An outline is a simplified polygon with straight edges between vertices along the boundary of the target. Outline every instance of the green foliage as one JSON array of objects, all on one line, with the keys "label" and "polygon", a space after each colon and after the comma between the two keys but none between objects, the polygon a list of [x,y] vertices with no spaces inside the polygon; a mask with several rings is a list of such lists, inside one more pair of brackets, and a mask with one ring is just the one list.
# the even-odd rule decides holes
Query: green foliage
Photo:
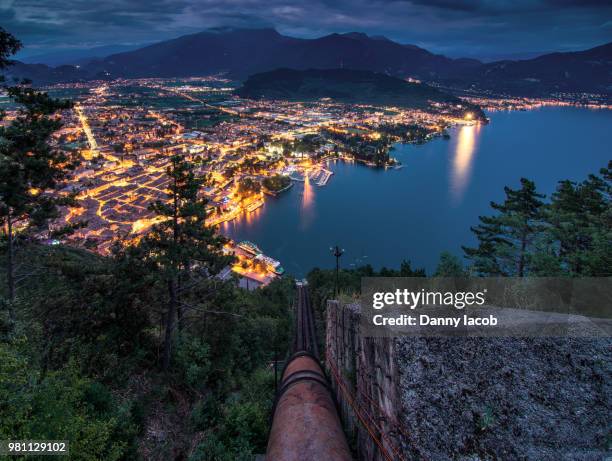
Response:
[{"label": "green foliage", "polygon": [[210,347],[212,363],[223,364],[223,366],[213,368],[209,377],[211,383],[222,383],[226,390],[240,385],[240,378],[246,373],[250,373],[261,364],[273,359],[275,354],[282,357],[288,349],[292,332],[292,326],[289,308],[293,297],[293,283],[290,278],[276,280],[262,289],[251,292],[233,289],[219,292],[214,304],[223,307],[224,314],[215,314],[199,316],[196,311],[190,321],[206,340]]},{"label": "green foliage", "polygon": [[277,192],[287,187],[291,184],[291,180],[288,176],[280,175],[274,175],[276,176],[266,177],[263,181],[263,186],[270,191]]},{"label": "green foliage", "polygon": [[70,441],[71,460],[120,460],[132,452],[137,429],[131,419],[130,410],[115,401],[111,394],[103,385],[82,376],[74,365],[69,364],[62,369],[42,375],[36,371],[35,364],[20,351],[28,343],[25,337],[12,344],[0,343],[0,439],[45,439]]},{"label": "green foliage", "polygon": [[[183,404],[188,403],[188,414],[181,423],[185,441],[195,438],[195,432],[214,433],[216,438],[203,442],[197,453],[202,453],[203,459],[215,459],[217,449],[220,459],[249,459],[250,454],[264,451],[274,391],[272,370],[263,368],[276,356],[282,359],[290,341],[292,323],[288,306],[293,296],[293,282],[290,278],[279,279],[263,289],[247,292],[214,280],[199,283],[190,295],[196,298],[206,297],[207,309],[191,311],[188,320],[190,328],[176,337],[172,366],[166,375],[156,369],[156,355],[162,340],[157,327],[165,307],[163,287],[159,285],[155,267],[141,257],[138,247],[116,252],[112,257],[102,257],[62,246],[46,247],[30,246],[23,260],[40,274],[30,282],[20,298],[16,327],[9,336],[11,343],[1,343],[0,421],[5,434],[30,435],[35,438],[54,435],[44,427],[54,420],[60,422],[71,442],[81,440],[92,448],[82,451],[87,459],[134,459],[137,451],[135,441],[158,412],[174,415]],[[177,449],[182,442],[174,439],[164,450]],[[17,336],[23,331],[28,331],[28,337]],[[48,396],[63,395],[59,400]],[[18,406],[24,413],[14,413]]]},{"label": "green foliage", "polygon": [[193,164],[180,155],[175,155],[170,160],[167,175],[170,180],[166,201],[158,200],[150,208],[162,220],[152,227],[150,231],[133,251],[139,252],[145,261],[156,268],[151,272],[167,290],[168,295],[165,319],[165,334],[163,350],[163,369],[169,371],[176,326],[181,331],[184,325],[183,316],[185,308],[189,305],[185,301],[191,290],[186,287],[193,286],[193,277],[205,280],[217,274],[231,261],[230,257],[223,255],[222,248],[226,240],[213,228],[206,225],[208,199],[200,196],[200,189],[208,184],[209,176],[196,177]]},{"label": "green foliage", "polygon": [[388,277],[425,277],[426,275],[424,268],[413,269],[410,261],[403,260],[400,265],[400,270],[389,269],[385,267],[381,268],[377,276]]},{"label": "green foliage", "polygon": [[104,414],[110,411],[112,407],[112,395],[109,389],[101,383],[94,381],[84,389],[84,398],[95,414]]},{"label": "green foliage", "polygon": [[199,270],[214,275],[228,263],[228,259],[220,257],[221,247],[226,240],[205,224],[208,200],[200,196],[199,191],[208,184],[209,177],[196,177],[193,164],[187,161],[181,155],[176,155],[171,158],[167,173],[170,180],[168,197],[166,201],[158,200],[150,208],[163,220],[154,226],[143,240],[141,247],[146,257],[154,260],[166,276],[166,280],[171,280],[182,272],[189,272],[192,264],[197,263]]},{"label": "green foliage", "polygon": [[[254,454],[265,452],[274,392],[273,376],[270,370],[258,369],[245,379],[240,392],[229,396],[222,408],[219,418],[216,422],[216,431],[207,431],[204,439],[199,445],[190,459],[195,460],[203,459],[236,460],[252,460]],[[209,407],[212,405],[205,400],[204,407]]]},{"label": "green foliage", "polygon": [[492,428],[495,424],[497,419],[495,416],[492,408],[487,406],[483,411],[478,413],[476,420],[476,423],[478,431],[483,432]]},{"label": "green foliage", "polygon": [[410,142],[421,143],[425,141],[429,135],[431,135],[434,131],[430,128],[415,124],[382,124],[376,130],[403,142]]},{"label": "green foliage", "polygon": [[322,139],[319,135],[315,134],[308,134],[300,138],[296,139],[291,143],[286,146],[289,150],[300,153],[312,153],[320,147],[322,143]]},{"label": "green foliage", "polygon": [[30,340],[40,357],[41,364],[44,369],[55,369],[63,367],[70,359],[82,367],[83,371],[99,378],[119,380],[128,375],[136,363],[150,363],[152,356],[147,352],[153,340],[148,330],[151,324],[150,307],[158,294],[147,270],[139,259],[120,253],[111,258],[103,258],[83,251],[60,247],[32,247],[23,259],[38,269],[40,275],[29,283],[28,290],[21,299],[18,319],[22,325],[28,325]]},{"label": "green foliage", "polygon": [[533,245],[535,237],[541,228],[542,208],[544,204],[540,199],[545,197],[541,194],[537,193],[535,184],[527,179],[521,177],[521,188],[516,190],[505,187],[506,198],[502,205],[491,201],[491,207],[500,213],[494,216],[479,216],[481,223],[477,226],[471,228],[478,241],[478,248],[463,247],[467,257],[473,261],[476,272],[485,275],[511,276],[515,275],[521,277],[529,273],[531,256],[533,252]]},{"label": "green foliage", "polygon": [[243,451],[247,448],[259,446],[262,451],[265,451],[265,443],[268,430],[268,423],[269,419],[266,409],[260,402],[247,401],[245,402],[238,402],[228,406],[224,420],[225,437],[229,446],[232,451]]},{"label": "green foliage", "polygon": [[10,57],[16,53],[22,46],[21,42],[3,28],[0,26],[0,69],[4,69],[6,67],[11,64]]},{"label": "green foliage", "polygon": [[372,139],[366,136],[361,136],[352,132],[346,133],[328,129],[323,131],[326,137],[336,145],[342,146],[343,150],[351,153],[356,158],[367,162],[371,162],[378,166],[386,165],[390,160],[389,155],[392,142],[390,137],[386,134],[377,139]]},{"label": "green foliage", "polygon": [[[401,262],[399,269],[394,269],[383,267],[378,271],[374,270],[371,265],[366,265],[352,269],[341,269],[338,274],[338,291],[349,296],[359,295],[361,288],[361,277],[422,277],[426,276],[424,268],[413,269],[410,261],[405,260]],[[327,300],[332,298],[334,294],[335,278],[335,270],[327,270],[315,268],[307,274],[311,296],[315,304],[319,306],[323,306]]]},{"label": "green foliage", "polygon": [[213,394],[209,394],[197,402],[196,403],[191,413],[191,423],[194,430],[199,431],[207,430],[207,428],[216,426],[221,415],[221,406],[217,399]]},{"label": "green foliage", "polygon": [[548,258],[544,261],[549,265],[543,267],[542,272],[553,269],[573,275],[600,276],[608,276],[612,274],[612,213],[611,197],[612,191],[612,161],[607,167],[600,170],[601,176],[591,175],[584,181],[578,184],[566,180],[560,182],[550,204],[545,210],[545,218],[547,225],[546,240],[543,247]]},{"label": "green foliage", "polygon": [[592,175],[579,184],[569,181],[560,181],[548,204],[540,200],[543,196],[536,192],[534,183],[525,179],[521,180],[521,189],[515,190],[506,187],[506,201],[502,204],[491,203],[497,215],[480,217],[481,224],[471,229],[479,240],[476,248],[463,247],[466,255],[473,263],[472,269],[479,275],[500,276],[520,276],[531,275],[608,276],[612,274],[612,207],[610,198],[612,194],[612,161],[607,167],[600,170],[600,176]]},{"label": "green foliage", "polygon": [[261,189],[261,184],[257,181],[249,177],[244,177],[246,178],[241,179],[238,185],[238,194],[245,196],[257,193],[259,193]]},{"label": "green foliage", "polygon": [[179,339],[176,351],[175,369],[180,370],[181,376],[181,381],[192,387],[197,389],[207,385],[211,366],[210,357],[210,346],[197,337],[189,336],[185,335]]},{"label": "green foliage", "polygon": [[[16,232],[15,226],[18,222],[22,228],[26,222],[32,230],[41,231],[48,220],[58,216],[58,205],[73,205],[73,198],[50,193],[69,173],[76,165],[77,160],[74,154],[58,150],[49,144],[50,136],[61,127],[61,120],[56,115],[58,111],[69,108],[71,102],[53,98],[24,84],[14,86],[2,85],[1,90],[5,91],[18,108],[16,117],[8,123],[0,125],[0,217],[7,245],[6,257],[8,298],[13,301],[16,294],[14,241]],[[0,70],[8,64],[7,57],[20,48],[20,42],[0,28]],[[4,113],[0,111],[0,122],[4,117]],[[12,307],[10,313],[14,315]]]},{"label": "green foliage", "polygon": [[189,461],[233,461],[234,459],[233,455],[229,453],[226,447],[219,439],[212,430],[205,435],[203,440],[197,446],[194,453],[190,456]]},{"label": "green foliage", "polygon": [[436,277],[462,277],[466,276],[466,272],[459,258],[449,252],[441,252],[440,259],[433,275]]}]

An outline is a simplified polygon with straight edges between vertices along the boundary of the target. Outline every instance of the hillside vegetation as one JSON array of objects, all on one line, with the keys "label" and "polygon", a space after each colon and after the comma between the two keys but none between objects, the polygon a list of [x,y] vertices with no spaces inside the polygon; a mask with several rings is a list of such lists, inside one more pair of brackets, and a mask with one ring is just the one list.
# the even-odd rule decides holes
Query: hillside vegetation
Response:
[{"label": "hillside vegetation", "polygon": [[[291,333],[290,305],[293,292],[292,279],[282,279],[256,292],[241,291],[231,283],[213,281],[197,289],[198,296],[206,297],[210,312],[194,311],[184,317],[185,328],[175,339],[170,369],[164,373],[160,368],[163,331],[160,326],[165,308],[165,295],[155,281],[156,276],[126,252],[104,258],[72,247],[30,246],[18,253],[21,264],[34,274],[25,279],[13,304],[17,315],[11,322],[5,308],[0,310],[0,439],[70,439],[71,459],[87,461],[94,459],[113,460],[144,459],[151,460],[188,459],[195,461],[249,459],[252,454],[265,452],[269,417],[274,395],[274,372],[268,365],[277,356],[283,359]],[[6,292],[0,289],[0,299],[6,300]]]},{"label": "hillside vegetation", "polygon": [[369,104],[401,107],[428,108],[434,103],[464,105],[460,113],[471,111],[484,120],[484,115],[478,107],[466,103],[455,97],[422,83],[414,83],[380,73],[342,69],[327,69],[321,70],[313,69],[301,71],[288,69],[279,69],[272,71],[253,75],[248,78],[238,92],[241,97],[257,99],[276,99],[296,101],[310,101],[329,98],[336,102],[356,104]]}]

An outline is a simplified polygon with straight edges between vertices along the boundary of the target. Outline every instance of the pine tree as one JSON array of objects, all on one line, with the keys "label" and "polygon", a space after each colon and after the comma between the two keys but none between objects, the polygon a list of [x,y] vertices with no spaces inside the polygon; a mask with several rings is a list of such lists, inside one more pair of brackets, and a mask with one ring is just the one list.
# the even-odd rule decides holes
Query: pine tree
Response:
[{"label": "pine tree", "polygon": [[445,251],[440,254],[440,258],[438,264],[434,273],[434,277],[465,277],[466,274],[462,264],[459,258],[447,251]]},{"label": "pine tree", "polygon": [[399,274],[400,277],[426,277],[425,269],[423,268],[412,269],[410,260],[403,260],[400,265],[400,269]]},{"label": "pine tree", "polygon": [[[58,215],[58,206],[72,203],[71,197],[61,197],[52,193],[58,182],[65,178],[75,166],[75,161],[65,153],[51,146],[49,142],[51,135],[61,127],[61,121],[57,115],[58,111],[69,108],[70,102],[52,98],[47,94],[29,87],[26,81],[14,86],[1,85],[7,94],[19,107],[16,118],[7,125],[0,127],[0,218],[3,224],[7,250],[6,265],[8,297],[12,302],[16,293],[15,268],[15,235],[30,230],[39,230],[50,220]],[[8,57],[20,48],[20,43],[4,30],[0,29],[0,70],[10,63]]]},{"label": "pine tree", "polygon": [[142,240],[141,245],[148,258],[155,261],[167,290],[168,296],[165,320],[165,333],[163,353],[163,368],[167,370],[170,364],[176,317],[178,317],[179,329],[182,325],[183,304],[180,296],[185,293],[185,286],[196,273],[199,277],[209,278],[217,274],[230,260],[222,254],[222,247],[226,240],[205,224],[208,200],[200,196],[199,192],[209,181],[209,177],[195,177],[194,165],[179,155],[171,157],[167,172],[169,183],[166,201],[158,200],[150,207],[161,221],[154,225],[150,233]]},{"label": "pine tree", "polygon": [[16,53],[22,46],[21,42],[12,35],[0,27],[0,69],[4,69],[8,66],[12,64],[10,57]]},{"label": "pine tree", "polygon": [[547,234],[556,245],[556,256],[560,267],[570,275],[610,275],[612,265],[612,207],[610,199],[612,187],[610,168],[612,164],[601,170],[601,176],[591,175],[584,182],[577,184],[567,180],[561,181],[552,196],[550,205],[546,209]]},{"label": "pine tree", "polygon": [[466,257],[473,261],[473,268],[479,275],[496,276],[514,276],[523,277],[529,273],[531,258],[534,250],[533,245],[534,241],[542,227],[542,208],[544,204],[541,200],[545,196],[537,193],[535,184],[527,179],[521,177],[521,188],[516,190],[505,187],[506,200],[501,204],[491,202],[491,207],[499,213],[494,216],[479,216],[481,223],[471,229],[478,240],[478,246],[474,248],[463,247]]}]

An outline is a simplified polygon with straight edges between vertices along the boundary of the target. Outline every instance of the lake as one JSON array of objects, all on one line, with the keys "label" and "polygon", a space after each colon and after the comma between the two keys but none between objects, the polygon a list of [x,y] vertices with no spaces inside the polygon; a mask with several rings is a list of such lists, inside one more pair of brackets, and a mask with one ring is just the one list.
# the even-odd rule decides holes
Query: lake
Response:
[{"label": "lake", "polygon": [[221,226],[222,232],[235,240],[252,240],[267,254],[280,261],[288,273],[302,278],[313,267],[332,268],[336,262],[328,248],[337,244],[346,250],[340,265],[346,268],[367,264],[397,268],[403,259],[411,260],[413,267],[425,267],[429,275],[433,271],[443,250],[462,256],[461,246],[475,243],[469,227],[477,224],[479,215],[491,213],[489,202],[504,200],[503,186],[518,187],[521,176],[534,180],[540,192],[550,194],[560,179],[581,180],[605,166],[612,157],[612,111],[567,107],[548,107],[529,111],[490,113],[490,125],[461,127],[451,130],[451,140],[438,139],[423,145],[398,145],[392,154],[405,165],[399,170],[379,170],[356,164],[333,162],[329,167],[334,173],[327,185],[321,188],[313,183],[297,184],[279,197],[266,199],[265,205],[251,214]]}]

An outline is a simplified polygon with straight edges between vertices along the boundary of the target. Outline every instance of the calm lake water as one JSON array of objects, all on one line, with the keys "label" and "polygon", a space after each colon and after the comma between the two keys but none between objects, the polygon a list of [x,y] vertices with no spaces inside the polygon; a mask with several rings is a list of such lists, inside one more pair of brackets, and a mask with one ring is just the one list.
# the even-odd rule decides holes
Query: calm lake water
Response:
[{"label": "calm lake water", "polygon": [[503,186],[518,187],[521,176],[534,180],[540,192],[551,194],[560,179],[582,180],[590,173],[598,172],[612,157],[612,111],[549,107],[525,112],[497,112],[490,114],[490,125],[457,128],[451,134],[451,140],[437,139],[424,145],[398,145],[393,155],[405,165],[401,170],[377,170],[357,164],[330,163],[334,174],[325,187],[299,183],[279,197],[267,199],[263,207],[239,220],[224,224],[221,230],[233,239],[255,241],[266,254],[281,261],[287,272],[302,277],[313,267],[334,267],[335,261],[328,248],[338,243],[347,252],[341,259],[342,268],[369,263],[376,268],[383,266],[398,268],[403,259],[410,259],[415,267],[425,267],[430,274],[435,267],[441,252],[446,250],[462,257],[461,245],[475,243],[469,226],[477,224],[479,215],[491,213],[489,202],[504,200]]}]

